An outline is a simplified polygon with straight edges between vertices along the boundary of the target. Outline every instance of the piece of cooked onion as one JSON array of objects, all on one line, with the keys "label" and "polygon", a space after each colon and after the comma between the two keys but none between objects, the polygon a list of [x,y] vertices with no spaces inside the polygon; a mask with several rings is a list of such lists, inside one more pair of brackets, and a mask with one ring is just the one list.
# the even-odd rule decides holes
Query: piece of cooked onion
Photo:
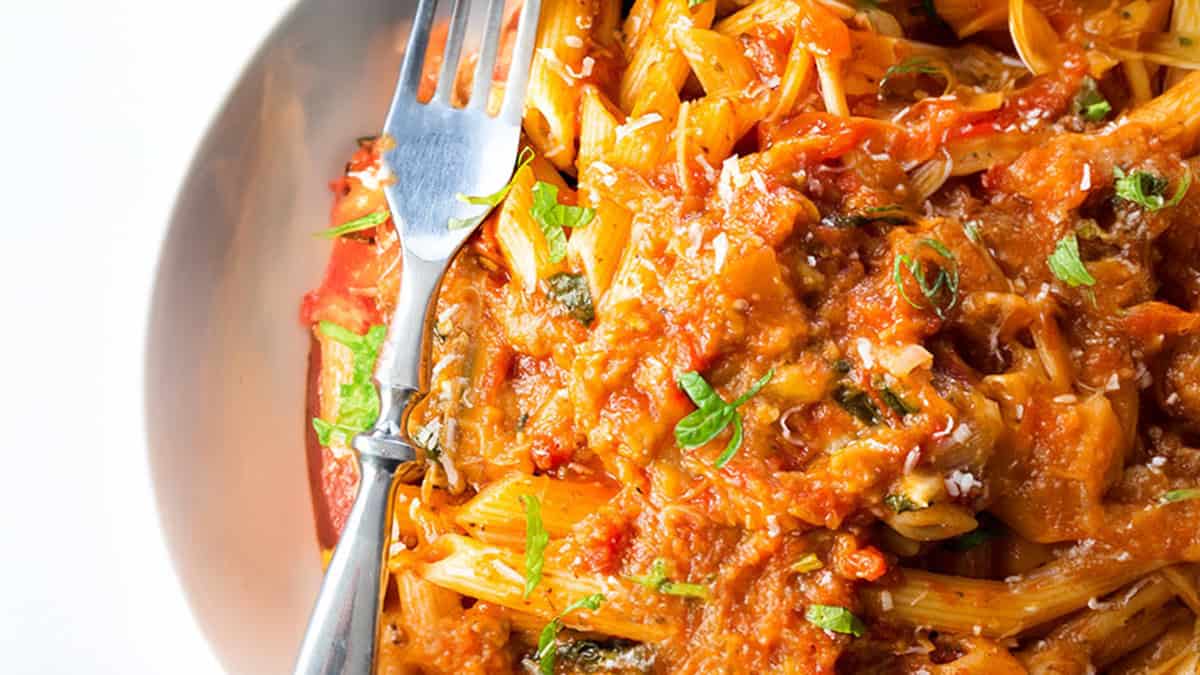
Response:
[{"label": "piece of cooked onion", "polygon": [[1008,13],[1007,0],[934,0],[934,7],[937,13],[954,31],[959,38],[964,38],[979,32],[1003,26]]},{"label": "piece of cooked onion", "polygon": [[1189,70],[1200,69],[1200,34],[1168,32],[1145,36],[1140,41],[1140,48],[1136,50],[1110,46],[1105,49],[1123,60],[1137,60]]},{"label": "piece of cooked onion", "polygon": [[1040,75],[1053,71],[1060,61],[1059,46],[1061,39],[1043,14],[1026,0],[1009,0],[1008,16],[1010,33],[1019,56],[1028,69],[1036,75]]},{"label": "piece of cooked onion", "polygon": [[940,541],[972,531],[978,527],[978,523],[969,510],[959,505],[947,503],[938,503],[922,509],[887,515],[884,519],[890,527],[903,536],[916,541]]},{"label": "piece of cooked onion", "polygon": [[953,173],[954,162],[947,152],[941,157],[930,160],[917,167],[910,176],[910,181],[916,197],[919,202],[923,202],[935,193]]}]

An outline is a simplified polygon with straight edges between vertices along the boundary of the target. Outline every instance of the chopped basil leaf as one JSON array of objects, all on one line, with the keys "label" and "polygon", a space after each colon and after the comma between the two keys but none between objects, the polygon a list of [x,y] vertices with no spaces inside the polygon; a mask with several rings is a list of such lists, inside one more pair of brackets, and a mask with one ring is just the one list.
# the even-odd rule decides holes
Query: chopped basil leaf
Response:
[{"label": "chopped basil leaf", "polygon": [[901,417],[918,412],[918,408],[910,405],[888,387],[883,387],[879,392],[880,397],[886,405],[894,411]]},{"label": "chopped basil leaf", "polygon": [[942,70],[931,62],[928,57],[914,57],[889,67],[880,83],[881,88],[889,77],[902,74],[917,73],[936,75],[941,74]]},{"label": "chopped basil leaf", "polygon": [[529,414],[522,412],[519,416],[516,425],[516,430],[521,432],[525,428],[528,422],[529,418]]},{"label": "chopped basil leaf", "polygon": [[809,622],[825,630],[860,637],[866,633],[866,627],[861,620],[844,607],[815,604],[808,607],[805,617]]},{"label": "chopped basil leaf", "polygon": [[1200,488],[1187,488],[1185,489],[1179,489],[1168,491],[1161,496],[1158,501],[1160,505],[1189,500],[1200,499]]},{"label": "chopped basil leaf", "polygon": [[823,564],[815,553],[807,553],[790,566],[792,570],[799,573],[808,573],[823,568]]},{"label": "chopped basil leaf", "polygon": [[516,166],[510,179],[501,189],[489,195],[479,196],[469,196],[462,193],[456,193],[456,199],[469,204],[488,207],[484,212],[476,216],[467,218],[450,218],[448,222],[448,228],[452,230],[470,227],[474,227],[484,220],[492,208],[499,204],[511,189],[516,175],[531,162],[534,157],[534,152],[531,147],[526,146],[519,153]]},{"label": "chopped basil leaf", "polygon": [[868,394],[861,390],[849,385],[842,384],[836,387],[833,393],[833,398],[842,408],[865,424],[874,425],[880,421],[880,412]]},{"label": "chopped basil leaf", "polygon": [[1096,81],[1090,77],[1083,77],[1081,88],[1074,101],[1074,109],[1076,113],[1088,121],[1095,122],[1102,121],[1112,110],[1111,105],[1099,91]]},{"label": "chopped basil leaf", "polygon": [[316,233],[315,236],[330,239],[336,238],[347,234],[361,231],[376,227],[381,224],[387,221],[390,216],[389,211],[384,210],[370,213],[366,215],[346,222],[341,225]]},{"label": "chopped basil leaf", "polygon": [[688,7],[693,8],[707,1],[708,0],[688,0]]},{"label": "chopped basil leaf", "polygon": [[525,575],[524,598],[528,598],[541,580],[543,574],[544,558],[544,553],[549,541],[549,535],[543,524],[540,511],[540,503],[537,497],[530,495],[521,495],[520,500],[524,506],[526,514],[526,543],[524,564],[525,568]]},{"label": "chopped basil leaf", "polygon": [[852,214],[830,214],[821,218],[821,225],[841,229],[849,229],[861,227],[874,223],[879,223],[891,225],[901,225],[909,223],[910,219],[898,205],[885,205],[885,206],[869,208],[860,213]]},{"label": "chopped basil leaf", "polygon": [[1175,193],[1168,202],[1164,196],[1170,184],[1167,179],[1147,172],[1138,170],[1127,174],[1119,167],[1114,167],[1114,185],[1117,197],[1139,205],[1149,210],[1154,211],[1178,205],[1182,200],[1190,187],[1192,178],[1190,170],[1180,182]]},{"label": "chopped basil leaf", "polygon": [[648,644],[619,639],[609,639],[600,641],[577,639],[562,646],[558,653],[558,661],[568,664],[567,671],[572,673],[652,673],[655,662],[654,649]]},{"label": "chopped basil leaf", "polygon": [[538,663],[541,675],[553,675],[557,653],[556,637],[562,626],[562,618],[573,611],[586,608],[593,611],[597,610],[604,599],[604,594],[597,593],[572,603],[546,625],[540,633],[537,649],[534,656]]},{"label": "chopped basil leaf", "polygon": [[[893,271],[893,280],[903,298],[912,306],[919,309],[932,308],[940,319],[956,306],[958,300],[959,278],[958,264],[954,255],[943,243],[935,239],[926,238],[918,241],[917,246],[930,248],[949,262],[949,269],[939,265],[931,284],[920,260],[915,260],[907,254],[896,254]],[[903,274],[904,269],[908,270],[909,274],[917,283],[918,287],[928,304],[928,308],[918,303],[907,295]]]},{"label": "chopped basil leaf", "polygon": [[999,535],[987,528],[980,526],[974,530],[944,541],[943,544],[947,549],[958,552],[968,551],[984,543],[988,540],[994,538]]},{"label": "chopped basil leaf", "polygon": [[1096,281],[1088,271],[1080,257],[1077,236],[1073,233],[1065,236],[1057,242],[1055,250],[1047,259],[1047,263],[1055,277],[1073,287],[1094,285]]},{"label": "chopped basil leaf", "polygon": [[732,423],[733,432],[726,448],[714,463],[715,468],[721,468],[727,463],[741,446],[743,439],[743,426],[737,408],[759,392],[773,376],[773,367],[745,393],[730,403],[726,403],[698,372],[692,371],[679,375],[678,384],[698,408],[678,422],[675,428],[675,434],[678,445],[684,449],[690,450],[708,443]]},{"label": "chopped basil leaf", "polygon": [[352,371],[350,381],[341,385],[338,391],[337,420],[333,422],[316,418],[312,421],[321,445],[328,446],[334,434],[346,439],[371,427],[379,416],[380,400],[372,376],[379,349],[386,337],[386,326],[374,325],[362,336],[331,322],[321,320],[317,329],[325,336],[349,348],[352,353]]},{"label": "chopped basil leaf", "polygon": [[1192,46],[1193,42],[1194,42],[1192,38],[1185,36],[1179,36],[1178,41],[1181,46]]},{"label": "chopped basil leaf", "polygon": [[594,218],[595,212],[592,208],[566,205],[558,203],[558,187],[550,182],[538,181],[533,188],[533,200],[530,213],[541,228],[548,246],[549,262],[558,263],[565,257],[567,241],[563,228],[572,228],[585,226]]},{"label": "chopped basil leaf", "polygon": [[923,505],[914,500],[907,495],[902,493],[888,494],[883,501],[889,507],[897,514],[912,511],[921,510],[928,507],[928,504]]},{"label": "chopped basil leaf", "polygon": [[589,325],[594,319],[594,308],[587,279],[584,275],[561,272],[553,275],[547,279],[549,294],[568,308],[570,315],[585,325]]},{"label": "chopped basil leaf", "polygon": [[653,562],[650,574],[644,576],[630,577],[629,580],[661,593],[678,596],[705,599],[709,598],[709,591],[707,587],[701,584],[678,582],[673,582],[668,579],[666,568],[666,560],[659,558]]}]

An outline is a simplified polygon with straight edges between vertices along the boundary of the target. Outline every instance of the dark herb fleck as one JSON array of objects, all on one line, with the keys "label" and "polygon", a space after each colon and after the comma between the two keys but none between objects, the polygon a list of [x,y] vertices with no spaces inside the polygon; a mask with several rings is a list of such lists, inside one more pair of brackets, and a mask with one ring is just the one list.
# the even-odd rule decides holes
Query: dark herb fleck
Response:
[{"label": "dark herb fleck", "polygon": [[849,385],[841,384],[836,387],[833,393],[834,400],[844,409],[865,424],[872,425],[877,424],[880,420],[880,412],[866,392]]},{"label": "dark herb fleck", "polygon": [[907,403],[898,395],[888,387],[884,387],[879,390],[880,397],[886,405],[897,413],[901,417],[917,412],[920,409]]},{"label": "dark herb fleck", "polygon": [[567,307],[571,316],[585,325],[590,325],[595,316],[593,302],[585,275],[562,272],[551,276],[547,281],[549,295],[557,300]]},{"label": "dark herb fleck", "polygon": [[882,501],[897,514],[912,511],[920,510],[928,506],[919,504],[908,496],[902,493],[888,494]]}]

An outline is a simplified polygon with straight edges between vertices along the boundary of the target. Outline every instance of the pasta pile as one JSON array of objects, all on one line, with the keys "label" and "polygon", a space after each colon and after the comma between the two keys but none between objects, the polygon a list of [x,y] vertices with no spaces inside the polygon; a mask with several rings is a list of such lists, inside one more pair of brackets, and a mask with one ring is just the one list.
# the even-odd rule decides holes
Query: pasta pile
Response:
[{"label": "pasta pile", "polygon": [[[1196,673],[1200,663],[1200,195],[1193,189],[1200,102],[1200,0],[878,0],[635,0],[545,0],[524,118],[525,146],[508,187],[493,196],[461,196],[491,213],[454,263],[438,298],[431,393],[411,415],[408,433],[427,455],[424,480],[398,489],[377,668],[379,673]],[[379,414],[370,374],[399,283],[399,247],[383,195],[387,138],[364,138],[335,187],[333,254],[324,283],[303,304],[315,341],[311,369],[312,463],[323,546],[334,544],[358,480],[348,441]]]}]

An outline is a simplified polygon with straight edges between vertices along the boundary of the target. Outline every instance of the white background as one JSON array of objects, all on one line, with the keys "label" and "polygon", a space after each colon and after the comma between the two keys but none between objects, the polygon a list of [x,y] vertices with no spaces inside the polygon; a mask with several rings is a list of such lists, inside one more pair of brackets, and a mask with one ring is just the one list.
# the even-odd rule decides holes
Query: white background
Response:
[{"label": "white background", "polygon": [[1,338],[0,404],[5,462],[0,481],[0,666],[5,673],[217,673],[220,669],[191,618],[160,537],[145,456],[142,417],[142,352],[150,285],[167,215],[192,153],[213,114],[259,42],[287,9],[288,0],[121,0],[68,3],[62,0],[6,1],[0,13],[0,189],[3,202],[0,259]]}]

